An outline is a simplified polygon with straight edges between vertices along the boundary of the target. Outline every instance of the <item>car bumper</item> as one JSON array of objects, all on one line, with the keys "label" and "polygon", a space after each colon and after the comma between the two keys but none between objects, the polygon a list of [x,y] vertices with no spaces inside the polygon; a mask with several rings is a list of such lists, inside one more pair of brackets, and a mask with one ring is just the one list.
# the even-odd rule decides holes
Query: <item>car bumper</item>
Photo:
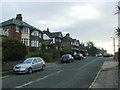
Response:
[{"label": "car bumper", "polygon": [[27,73],[28,71],[28,69],[23,70],[17,69],[13,69],[13,73]]},{"label": "car bumper", "polygon": [[69,60],[61,60],[61,62],[69,62]]}]

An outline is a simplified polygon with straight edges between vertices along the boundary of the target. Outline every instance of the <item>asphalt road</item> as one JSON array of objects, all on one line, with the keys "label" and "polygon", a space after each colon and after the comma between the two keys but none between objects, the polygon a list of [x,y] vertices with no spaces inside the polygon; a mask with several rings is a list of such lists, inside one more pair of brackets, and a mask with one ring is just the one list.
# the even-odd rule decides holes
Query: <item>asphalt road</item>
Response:
[{"label": "asphalt road", "polygon": [[101,68],[103,63],[105,60],[104,58],[100,57],[86,57],[85,59],[81,60],[75,60],[74,62],[70,63],[63,63],[55,64],[54,66],[46,68],[46,69],[42,71],[38,71],[31,74],[13,75],[3,78],[2,79],[2,88],[89,88],[89,87],[94,79],[96,75]]}]

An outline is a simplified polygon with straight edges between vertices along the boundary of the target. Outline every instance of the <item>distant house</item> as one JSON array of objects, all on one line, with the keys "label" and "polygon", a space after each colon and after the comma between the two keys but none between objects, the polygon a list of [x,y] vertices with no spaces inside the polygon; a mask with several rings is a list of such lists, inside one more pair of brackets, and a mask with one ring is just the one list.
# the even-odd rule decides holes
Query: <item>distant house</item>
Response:
[{"label": "distant house", "polygon": [[32,26],[29,24],[23,21],[22,20],[23,16],[22,18],[22,14],[17,14],[16,18],[13,18],[8,20],[1,23],[2,27],[2,35],[18,39],[19,40],[25,44],[28,48],[28,50],[39,50],[41,49],[42,39],[43,39],[42,36],[43,38],[42,33],[42,31],[41,31],[33,26]]},{"label": "distant house", "polygon": [[43,32],[43,39],[42,48],[47,50],[50,49],[50,46],[52,42],[52,40],[47,34]]},{"label": "distant house", "polygon": [[48,27],[46,31],[44,29],[43,33],[45,33],[51,40],[51,41],[50,45],[51,49],[61,50],[61,40],[63,37],[62,33],[60,32],[50,32]]},{"label": "distant house", "polygon": [[67,35],[62,38],[61,47],[63,51],[72,51],[74,55],[75,54],[78,53],[80,49],[78,48],[80,48],[80,44],[79,40],[75,39],[72,39],[69,34],[70,33],[66,34]]}]

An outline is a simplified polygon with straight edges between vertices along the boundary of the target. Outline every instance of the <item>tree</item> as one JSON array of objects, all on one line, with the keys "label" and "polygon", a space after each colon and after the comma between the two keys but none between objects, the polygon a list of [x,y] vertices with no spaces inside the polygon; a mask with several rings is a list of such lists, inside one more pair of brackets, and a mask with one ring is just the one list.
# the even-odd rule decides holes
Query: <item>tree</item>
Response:
[{"label": "tree", "polygon": [[92,41],[88,41],[90,42],[86,42],[86,46],[87,44],[86,48],[87,52],[90,56],[96,56],[96,54],[100,54],[98,53],[104,54],[105,51],[107,51],[102,48],[102,49],[96,47]]},{"label": "tree", "polygon": [[5,61],[3,60],[11,61],[12,60],[13,61],[23,59],[27,54],[27,49],[25,45],[23,43],[16,39],[5,37],[3,37],[2,40],[2,60]]},{"label": "tree", "polygon": [[118,37],[120,36],[120,28],[118,28],[120,27],[116,28],[116,32],[115,32]]},{"label": "tree", "polygon": [[[116,13],[113,15],[119,14],[120,12],[120,4],[119,6],[120,2],[118,2],[118,4],[116,8],[117,8]],[[118,28],[120,27],[116,28],[116,35],[119,36],[120,36],[120,28]]]},{"label": "tree", "polygon": [[[119,15],[120,13],[120,1],[119,1],[117,6],[117,10],[115,11],[117,11],[114,15],[118,14]],[[120,28],[118,28],[120,27],[116,28],[116,34],[119,39],[120,37]],[[119,65],[119,69],[120,67],[120,47],[118,47],[118,55]],[[118,23],[119,21],[119,16],[118,17]]]},{"label": "tree", "polygon": [[95,46],[93,42],[91,41],[87,42],[86,43],[87,46],[86,47],[87,51],[90,56],[95,56],[97,54],[98,50]]},{"label": "tree", "polygon": [[94,47],[94,45],[92,41],[90,41],[86,43],[89,48]]}]

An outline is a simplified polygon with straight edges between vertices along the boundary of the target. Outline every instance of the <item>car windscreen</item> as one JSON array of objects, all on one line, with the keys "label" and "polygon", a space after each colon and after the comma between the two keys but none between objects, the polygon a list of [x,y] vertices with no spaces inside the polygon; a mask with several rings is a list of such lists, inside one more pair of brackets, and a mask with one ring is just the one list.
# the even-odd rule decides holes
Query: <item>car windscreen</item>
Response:
[{"label": "car windscreen", "polygon": [[22,63],[31,63],[33,59],[34,58],[29,58],[25,59]]},{"label": "car windscreen", "polygon": [[69,56],[67,55],[63,55],[62,58],[69,58]]}]

